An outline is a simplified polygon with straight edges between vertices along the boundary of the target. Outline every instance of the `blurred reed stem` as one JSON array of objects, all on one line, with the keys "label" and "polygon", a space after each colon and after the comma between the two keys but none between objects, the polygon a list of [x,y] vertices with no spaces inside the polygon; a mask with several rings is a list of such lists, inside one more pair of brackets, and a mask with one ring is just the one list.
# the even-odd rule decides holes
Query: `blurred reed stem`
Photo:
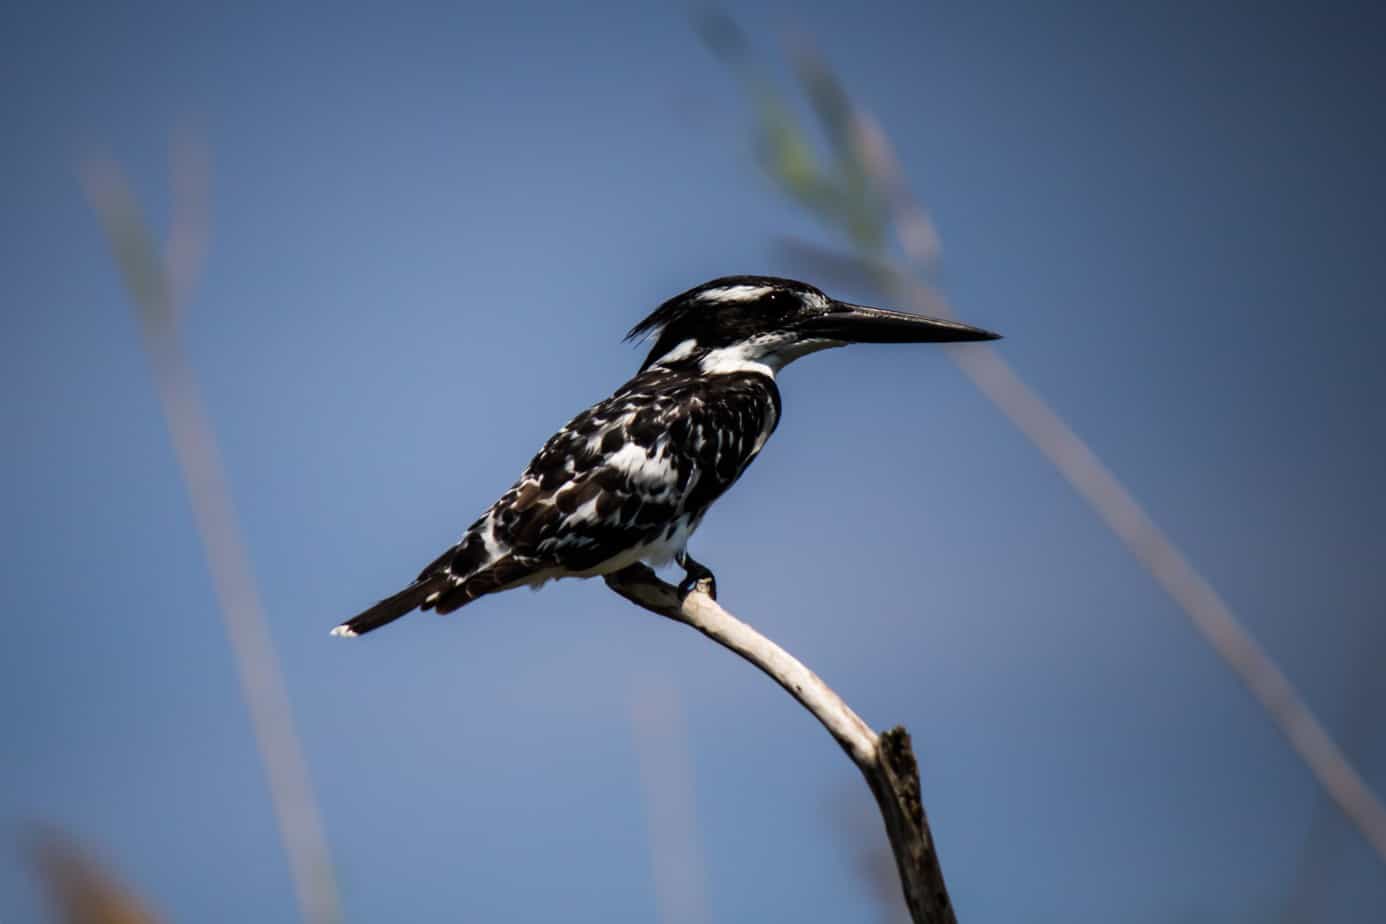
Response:
[{"label": "blurred reed stem", "polygon": [[689,733],[679,689],[668,679],[652,673],[640,673],[633,681],[630,715],[649,834],[651,864],[660,924],[705,924],[709,919],[706,906],[704,862],[698,834],[693,764],[689,746]]},{"label": "blurred reed stem", "polygon": [[55,830],[38,830],[26,846],[26,852],[45,884],[63,924],[159,924],[163,919],[157,915],[130,889],[68,837]]},{"label": "blurred reed stem", "polygon": [[209,159],[204,149],[183,144],[174,150],[173,217],[167,249],[161,257],[124,174],[112,162],[96,161],[85,164],[81,174],[88,199],[99,218],[129,293],[210,572],[269,788],[280,836],[288,858],[301,917],[311,924],[331,924],[341,919],[338,894],[314,794],[251,565],[240,533],[214,433],[181,339],[179,312],[201,268],[209,224]]},{"label": "blurred reed stem", "polygon": [[[891,142],[881,126],[852,101],[822,55],[801,38],[791,44],[790,55],[801,87],[822,128],[835,162],[826,167],[819,164],[811,137],[797,125],[789,106],[749,52],[749,42],[730,18],[711,12],[695,22],[705,42],[737,75],[758,114],[759,155],[765,170],[787,197],[847,239],[853,251],[834,255],[821,265],[868,282],[919,312],[947,318],[955,317],[946,300],[925,282],[938,260],[939,236],[910,189]],[[1249,690],[1327,794],[1386,863],[1386,809],[1268,653],[1236,618],[1229,606],[1100,459],[1049,404],[1023,381],[995,348],[982,343],[948,353],[979,390],[1033,443],[1176,603],[1200,635]],[[890,257],[889,242],[892,238],[905,256],[902,265]],[[801,254],[819,250],[796,242],[793,246]]]}]

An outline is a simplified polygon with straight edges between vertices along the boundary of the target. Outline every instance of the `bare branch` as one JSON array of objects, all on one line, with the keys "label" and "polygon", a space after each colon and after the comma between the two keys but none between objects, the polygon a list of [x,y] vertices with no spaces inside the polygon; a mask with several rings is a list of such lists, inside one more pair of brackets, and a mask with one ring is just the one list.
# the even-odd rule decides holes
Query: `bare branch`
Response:
[{"label": "bare branch", "polygon": [[919,776],[908,733],[900,726],[879,735],[824,682],[791,654],[718,605],[702,586],[685,597],[643,565],[636,565],[605,578],[609,587],[644,609],[692,627],[760,669],[805,707],[829,732],[862,773],[876,799],[895,857],[906,901],[915,924],[956,924],[956,917],[950,901],[921,798]]}]

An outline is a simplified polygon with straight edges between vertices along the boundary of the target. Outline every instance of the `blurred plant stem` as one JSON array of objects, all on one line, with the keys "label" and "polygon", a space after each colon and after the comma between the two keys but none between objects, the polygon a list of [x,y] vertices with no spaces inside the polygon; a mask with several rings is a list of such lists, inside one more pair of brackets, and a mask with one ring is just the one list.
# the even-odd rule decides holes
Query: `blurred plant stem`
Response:
[{"label": "blurred plant stem", "polygon": [[[736,25],[725,16],[710,14],[697,23],[706,43],[739,77],[758,114],[759,157],[765,169],[791,199],[845,237],[853,250],[824,265],[868,281],[914,311],[949,318],[955,316],[944,298],[924,281],[938,257],[938,237],[926,214],[911,193],[890,141],[880,126],[852,102],[826,61],[803,40],[790,49],[798,78],[837,159],[827,168],[816,162],[813,140],[793,122],[789,105],[761,71]],[[1386,810],[1269,655],[1235,617],[1227,604],[1084,441],[1063,420],[990,345],[969,345],[967,349],[949,348],[949,354],[967,376],[1043,454],[1181,608],[1195,628],[1252,693],[1331,799],[1386,862]],[[902,266],[891,260],[887,236],[876,229],[889,227],[905,259]],[[862,185],[863,176],[868,192],[854,203],[846,202]],[[798,253],[814,249],[795,244]]]},{"label": "blurred plant stem", "polygon": [[637,676],[631,703],[631,717],[650,840],[650,853],[659,920],[665,924],[701,924],[707,920],[703,859],[698,837],[692,757],[689,750],[688,731],[679,690],[667,679],[651,673]]},{"label": "blurred plant stem", "polygon": [[[1281,924],[1311,924],[1334,888],[1333,876],[1338,872],[1343,844],[1341,817],[1321,793],[1315,801],[1313,812],[1301,846],[1295,874],[1290,878],[1288,894],[1280,920]],[[1345,653],[1346,673],[1344,696],[1346,707],[1337,722],[1341,739],[1351,744],[1365,745],[1379,735],[1380,722],[1375,705],[1386,701],[1386,676],[1380,667],[1386,654],[1386,622],[1378,621],[1352,640]]]},{"label": "blurred plant stem", "polygon": [[98,215],[130,296],[208,564],[268,783],[282,841],[289,860],[302,919],[318,924],[341,920],[338,895],[309,774],[294,727],[290,705],[246,550],[241,538],[214,434],[181,340],[179,312],[201,267],[209,224],[209,158],[204,148],[184,144],[174,148],[173,215],[167,251],[161,256],[123,172],[115,164],[100,160],[84,164],[82,175],[88,200]]},{"label": "blurred plant stem", "polygon": [[29,843],[27,853],[45,883],[63,924],[158,924],[161,920],[132,892],[68,838],[55,831],[42,831]]}]

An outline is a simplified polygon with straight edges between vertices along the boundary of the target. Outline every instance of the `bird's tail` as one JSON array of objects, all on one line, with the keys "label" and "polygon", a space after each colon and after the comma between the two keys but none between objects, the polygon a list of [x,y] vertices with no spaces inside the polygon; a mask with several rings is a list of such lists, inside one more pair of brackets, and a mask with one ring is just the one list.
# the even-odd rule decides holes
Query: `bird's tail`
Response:
[{"label": "bird's tail", "polygon": [[409,613],[423,605],[429,596],[435,594],[445,582],[439,575],[430,575],[421,578],[403,590],[380,601],[351,619],[335,627],[331,632],[332,636],[355,637],[377,629]]}]

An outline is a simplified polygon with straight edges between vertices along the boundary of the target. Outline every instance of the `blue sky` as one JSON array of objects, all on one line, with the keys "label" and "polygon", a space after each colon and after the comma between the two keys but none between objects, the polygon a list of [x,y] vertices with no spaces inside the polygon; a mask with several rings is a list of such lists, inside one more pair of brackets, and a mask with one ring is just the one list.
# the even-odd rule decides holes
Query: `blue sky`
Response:
[{"label": "blue sky", "polygon": [[[711,276],[796,271],[773,246],[785,234],[832,243],[757,173],[738,87],[697,41],[679,4],[15,6],[0,31],[4,293],[0,322],[1,566],[8,605],[0,665],[5,760],[0,761],[0,843],[39,819],[69,829],[174,920],[294,920],[293,892],[192,520],[124,293],[75,175],[83,157],[106,153],[126,165],[152,214],[165,215],[168,138],[183,125],[204,135],[214,155],[212,249],[184,325],[269,613],[352,920],[650,921],[657,914],[634,703],[672,701],[686,751],[709,920],[872,920],[883,913],[856,868],[878,835],[869,794],[827,736],[765,679],[694,634],[641,613],[590,581],[496,596],[447,619],[419,615],[355,644],[328,638],[331,625],[406,581],[507,485],[550,431],[633,373],[642,355],[619,337],[658,301]],[[1214,582],[1383,792],[1384,613],[1382,293],[1385,289],[1381,16],[1362,5],[763,4],[731,8],[767,55],[790,30],[812,36],[888,132],[944,237],[943,285],[964,319],[1005,333],[1004,356],[1060,409]],[[763,456],[706,521],[692,549],[717,571],[725,604],[806,660],[874,724],[911,727],[948,881],[964,921],[1271,920],[1287,903],[1317,806],[1314,783],[1240,686],[1065,484],[936,349],[863,347],[812,357],[783,374],[785,418]],[[1386,912],[1386,871],[1352,830],[1330,814],[1315,842],[1329,872],[1314,884],[1319,921],[1379,921]],[[0,848],[0,921],[34,919],[41,899],[13,846]]]}]

